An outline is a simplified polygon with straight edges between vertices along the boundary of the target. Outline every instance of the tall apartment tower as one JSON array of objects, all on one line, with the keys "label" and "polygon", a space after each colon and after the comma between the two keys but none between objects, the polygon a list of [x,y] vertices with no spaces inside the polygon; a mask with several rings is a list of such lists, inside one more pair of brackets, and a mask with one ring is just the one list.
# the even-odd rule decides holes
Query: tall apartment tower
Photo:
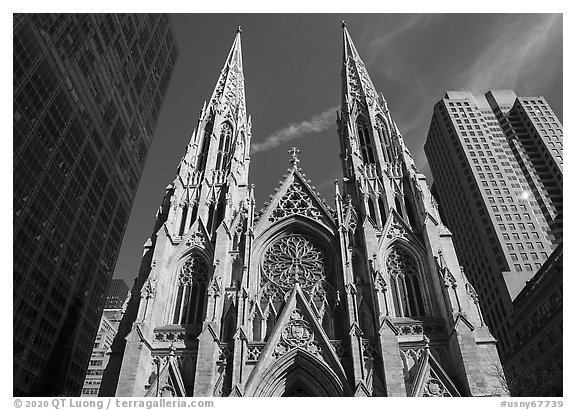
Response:
[{"label": "tall apartment tower", "polygon": [[38,395],[47,396],[80,394],[104,302],[134,197],[177,55],[176,46],[168,17],[160,15],[17,14],[14,18],[13,196],[13,250],[14,396]]},{"label": "tall apartment tower", "polygon": [[110,358],[110,348],[117,333],[119,325],[126,310],[127,304],[131,295],[127,286],[122,279],[113,279],[101,317],[98,332],[94,341],[92,351],[81,394],[82,397],[98,397],[104,370],[107,366]]},{"label": "tall apartment tower", "polygon": [[335,210],[328,206],[303,174],[295,148],[290,150],[290,167],[265,209],[255,213],[254,189],[248,183],[251,122],[246,111],[239,31],[210,100],[202,109],[198,125],[159,210],[153,234],[145,246],[140,273],[126,315],[112,348],[110,363],[104,375],[101,395],[140,396],[459,396],[503,394],[497,376],[500,368],[494,339],[483,322],[476,293],[459,267],[449,231],[443,226],[423,175],[418,172],[382,97],[378,95],[344,25],[343,34],[342,108],[337,120],[345,182],[342,187],[335,182]]},{"label": "tall apartment tower", "polygon": [[495,90],[482,95],[475,95],[466,91],[450,91],[435,106],[425,146],[425,150],[434,179],[434,185],[443,218],[454,235],[457,253],[479,295],[488,325],[499,341],[499,350],[503,357],[514,347],[517,335],[510,334],[513,302],[525,285],[545,263],[554,249],[562,240],[562,126],[543,97],[517,97],[512,90]]}]

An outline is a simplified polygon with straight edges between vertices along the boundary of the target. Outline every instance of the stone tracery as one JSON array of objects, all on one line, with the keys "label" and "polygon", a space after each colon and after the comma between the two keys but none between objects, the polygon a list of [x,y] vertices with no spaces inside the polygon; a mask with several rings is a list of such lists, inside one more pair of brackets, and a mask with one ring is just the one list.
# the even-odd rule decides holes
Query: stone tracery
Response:
[{"label": "stone tracery", "polygon": [[297,183],[292,183],[284,196],[280,200],[276,209],[272,213],[269,218],[272,223],[285,217],[297,214],[298,215],[306,216],[315,219],[320,219],[320,212],[314,205],[302,186]]},{"label": "stone tracery", "polygon": [[309,289],[325,277],[325,257],[321,251],[311,242],[301,235],[290,235],[280,239],[272,244],[266,253],[263,265],[263,272],[266,278],[284,290],[288,290],[292,288],[295,283],[300,283],[303,289]]},{"label": "stone tracery", "polygon": [[392,296],[395,311],[397,317],[408,316],[425,316],[424,306],[418,278],[418,265],[413,255],[405,249],[396,245],[387,256],[386,265],[390,277]]},{"label": "stone tracery", "polygon": [[206,262],[203,258],[196,256],[192,256],[183,263],[178,274],[178,288],[175,305],[173,323],[178,324],[198,323],[202,321],[205,312],[205,303],[207,292],[207,287],[210,276],[208,266]]}]

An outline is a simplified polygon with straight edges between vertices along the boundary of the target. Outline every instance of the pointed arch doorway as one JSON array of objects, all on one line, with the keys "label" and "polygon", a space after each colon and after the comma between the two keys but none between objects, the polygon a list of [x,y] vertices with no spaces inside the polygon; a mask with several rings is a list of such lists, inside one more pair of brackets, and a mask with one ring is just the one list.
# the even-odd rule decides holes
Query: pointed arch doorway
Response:
[{"label": "pointed arch doorway", "polygon": [[350,395],[345,384],[327,364],[304,349],[297,348],[290,351],[274,362],[258,377],[251,382],[253,388],[247,387],[246,394],[256,397],[341,397]]}]

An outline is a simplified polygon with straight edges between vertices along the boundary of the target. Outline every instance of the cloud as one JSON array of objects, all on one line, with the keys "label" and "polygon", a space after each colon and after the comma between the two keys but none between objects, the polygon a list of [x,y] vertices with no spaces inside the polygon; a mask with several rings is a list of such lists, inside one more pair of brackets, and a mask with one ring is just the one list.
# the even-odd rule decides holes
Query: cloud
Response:
[{"label": "cloud", "polygon": [[543,89],[551,79],[555,77],[560,66],[552,66],[548,63],[555,60],[561,64],[561,59],[546,58],[559,48],[551,46],[562,36],[562,15],[530,15],[525,18],[503,26],[500,30],[496,30],[490,39],[490,43],[462,75],[462,81],[466,88],[474,92],[483,92],[489,89],[504,88],[516,89],[521,85],[534,92]]},{"label": "cloud", "polygon": [[341,107],[335,106],[313,116],[309,119],[296,123],[291,124],[284,128],[274,132],[267,137],[262,143],[252,143],[251,148],[251,153],[254,154],[272,149],[282,145],[292,140],[303,137],[310,134],[321,132],[335,126],[336,116],[336,111]]},{"label": "cloud", "polygon": [[[398,20],[398,24],[394,26],[385,26],[386,32],[381,35],[374,33],[369,34],[371,39],[367,45],[367,53],[364,61],[367,66],[371,66],[377,59],[383,55],[390,57],[393,54],[397,54],[395,42],[405,33],[417,28],[424,28],[433,20],[439,18],[439,16],[428,14],[420,14],[418,15],[410,15]],[[379,69],[392,78],[397,73],[396,67],[392,67],[395,60],[392,60]],[[376,29],[381,30],[383,27],[379,24]]]}]

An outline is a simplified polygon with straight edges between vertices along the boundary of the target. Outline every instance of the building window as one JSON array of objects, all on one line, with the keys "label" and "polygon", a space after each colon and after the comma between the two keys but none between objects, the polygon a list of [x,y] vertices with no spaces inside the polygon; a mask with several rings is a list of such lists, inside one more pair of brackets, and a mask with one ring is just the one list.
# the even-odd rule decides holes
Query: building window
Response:
[{"label": "building window", "polygon": [[176,304],[174,314],[174,324],[196,324],[201,323],[204,319],[206,305],[207,287],[209,279],[209,273],[208,266],[205,260],[197,255],[188,259],[181,267],[178,277],[178,289],[176,299]]},{"label": "building window", "polygon": [[368,127],[364,118],[359,117],[357,121],[357,128],[360,147],[362,157],[365,163],[375,163],[374,151],[372,145],[370,134]]},{"label": "building window", "polygon": [[419,283],[418,267],[415,257],[407,250],[400,247],[394,247],[391,251],[387,258],[386,265],[391,281],[391,289],[395,312],[397,317],[403,317],[424,316],[425,312],[421,289]]},{"label": "building window", "polygon": [[224,122],[221,128],[221,132],[219,144],[216,161],[216,169],[221,170],[225,168],[228,162],[230,153],[230,147],[232,136],[232,127],[228,122]]}]

